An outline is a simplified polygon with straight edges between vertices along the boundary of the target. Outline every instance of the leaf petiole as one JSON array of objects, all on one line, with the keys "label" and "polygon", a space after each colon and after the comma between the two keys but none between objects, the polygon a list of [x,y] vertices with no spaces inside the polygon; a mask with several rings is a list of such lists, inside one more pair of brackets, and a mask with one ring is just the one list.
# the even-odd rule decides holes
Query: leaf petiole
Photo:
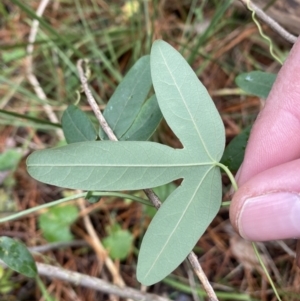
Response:
[{"label": "leaf petiole", "polygon": [[239,190],[238,189],[238,186],[235,179],[233,175],[227,166],[226,166],[221,163],[216,163],[217,167],[218,166],[225,171],[225,172],[228,176],[235,191]]}]

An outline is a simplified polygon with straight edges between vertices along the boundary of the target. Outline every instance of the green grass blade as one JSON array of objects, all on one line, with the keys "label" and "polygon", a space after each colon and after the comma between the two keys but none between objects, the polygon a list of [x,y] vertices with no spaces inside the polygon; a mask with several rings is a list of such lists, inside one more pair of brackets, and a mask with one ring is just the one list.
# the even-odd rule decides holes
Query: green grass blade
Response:
[{"label": "green grass blade", "polygon": [[63,44],[73,51],[74,53],[75,54],[81,58],[83,56],[81,52],[73,46],[73,45],[68,39],[64,39],[64,37],[55,30],[48,22],[44,20],[44,18],[37,16],[37,14],[29,7],[21,1],[17,0],[11,0],[11,2],[18,6],[27,14],[32,18],[38,20],[41,26],[47,30]]},{"label": "green grass blade", "polygon": [[56,123],[51,123],[51,122],[40,119],[34,117],[28,116],[22,114],[14,113],[16,112],[11,112],[4,110],[0,109],[0,115],[2,114],[6,116],[16,117],[16,118],[28,120],[33,122],[37,124],[38,125],[44,125],[49,126],[53,128],[61,128],[61,125]]},{"label": "green grass blade", "polygon": [[230,6],[233,0],[227,0],[220,2],[214,14],[208,27],[205,31],[205,32],[200,35],[198,40],[196,44],[193,48],[193,50],[187,60],[190,64],[193,63],[197,55],[198,50],[200,47],[206,40],[216,27],[219,22],[224,15],[226,11]]}]

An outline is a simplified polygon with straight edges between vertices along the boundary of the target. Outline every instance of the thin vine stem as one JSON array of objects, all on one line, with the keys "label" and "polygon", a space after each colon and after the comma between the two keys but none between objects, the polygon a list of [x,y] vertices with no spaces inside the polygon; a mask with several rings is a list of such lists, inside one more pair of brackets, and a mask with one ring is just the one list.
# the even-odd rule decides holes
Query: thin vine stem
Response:
[{"label": "thin vine stem", "polygon": [[254,23],[255,23],[258,29],[260,34],[269,44],[269,49],[270,53],[275,60],[282,65],[283,63],[281,59],[275,53],[273,48],[273,44],[271,39],[266,35],[264,33],[260,24],[256,18],[256,14],[255,9],[254,9],[250,6],[250,2],[253,5],[250,0],[247,0],[246,3],[247,7],[252,13],[252,19]]},{"label": "thin vine stem", "polygon": [[260,255],[256,245],[253,241],[252,244],[252,246],[256,255],[257,258],[259,262],[265,273],[266,277],[267,277],[270,284],[276,296],[279,301],[282,301],[279,295],[271,277]]},{"label": "thin vine stem", "polygon": [[76,199],[81,198],[86,198],[88,193],[90,197],[91,196],[99,196],[118,197],[122,198],[129,199],[139,202],[146,205],[153,206],[149,201],[142,198],[127,194],[123,193],[111,192],[85,192],[77,194],[67,197],[48,203],[44,204],[15,213],[0,219],[0,223],[2,223],[20,218],[32,213],[57,205]]},{"label": "thin vine stem", "polygon": [[250,12],[251,11],[255,11],[255,14],[264,22],[278,34],[287,41],[291,43],[295,43],[297,39],[297,37],[293,35],[282,27],[282,26],[273,19],[251,1],[249,0],[239,0],[249,9],[250,4],[251,6]]},{"label": "thin vine stem", "polygon": [[236,191],[238,190],[238,186],[236,182],[235,178],[231,172],[228,167],[221,163],[219,163],[215,164],[218,166],[225,171],[225,172],[229,178],[234,189]]},{"label": "thin vine stem", "polygon": [[[252,242],[252,245],[257,258],[260,264],[263,269],[268,280],[278,300],[281,301],[281,300],[276,288],[270,275],[262,260],[257,248],[254,242]],[[225,171],[228,176],[235,191],[239,190],[238,189],[238,186],[236,181],[233,175],[227,166],[226,166],[221,163],[216,164]],[[226,203],[228,203],[227,201]]]}]

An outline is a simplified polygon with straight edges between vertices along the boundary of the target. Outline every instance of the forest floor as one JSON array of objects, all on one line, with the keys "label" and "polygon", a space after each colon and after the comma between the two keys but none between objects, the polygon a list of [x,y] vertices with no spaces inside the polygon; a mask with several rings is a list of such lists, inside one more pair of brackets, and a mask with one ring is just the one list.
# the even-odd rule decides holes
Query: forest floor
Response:
[{"label": "forest floor", "polygon": [[[210,1],[178,0],[160,1],[78,0],[50,1],[45,8],[39,28],[34,40],[33,53],[27,47],[34,25],[33,19],[41,1],[2,0],[0,4],[0,154],[12,151],[8,168],[0,155],[0,217],[60,199],[78,192],[40,183],[30,177],[26,170],[26,157],[34,151],[60,145],[65,142],[59,125],[64,109],[78,100],[77,91],[81,89],[75,65],[79,58],[93,59],[89,83],[102,110],[115,89],[131,66],[143,55],[149,54],[152,42],[157,39],[163,39],[178,49],[188,61],[212,97],[223,119],[228,143],[245,128],[253,123],[264,103],[263,99],[243,93],[234,82],[237,75],[255,70],[277,73],[281,66],[270,54],[268,42],[262,38],[248,11],[234,1]],[[100,278],[110,283],[123,282],[125,286],[179,301],[196,300],[206,300],[204,290],[186,261],[163,281],[149,288],[141,286],[135,276],[138,252],[141,241],[153,214],[145,205],[115,197],[102,197],[99,202],[90,203],[82,199],[76,199],[54,211],[46,209],[0,225],[0,235],[15,238],[25,243],[32,250],[35,260],[87,275]],[[251,243],[240,238],[231,228],[228,207],[222,207],[219,213],[198,242],[194,250],[206,275],[220,300],[277,300],[266,276],[255,256]],[[90,300],[126,300],[103,291],[75,285],[59,279],[41,276],[41,280],[27,278],[10,270],[0,267],[0,300],[55,300],[59,301]],[[259,245],[260,251],[282,300],[300,300],[300,273],[294,261],[296,241],[292,240],[278,242],[270,242]],[[124,260],[112,259],[108,251],[103,251],[101,242],[114,231],[129,235],[132,242]],[[181,144],[163,120],[151,140],[179,148]],[[273,41],[274,50],[283,60],[293,46],[273,32],[267,25],[263,25],[263,30]],[[230,180],[223,174],[223,201],[229,201]],[[95,120],[87,101],[82,95],[79,107]],[[170,193],[175,183],[158,188],[157,193],[163,198]],[[32,75],[37,79],[40,89],[34,89]],[[145,197],[142,192],[135,192],[137,196]]]}]

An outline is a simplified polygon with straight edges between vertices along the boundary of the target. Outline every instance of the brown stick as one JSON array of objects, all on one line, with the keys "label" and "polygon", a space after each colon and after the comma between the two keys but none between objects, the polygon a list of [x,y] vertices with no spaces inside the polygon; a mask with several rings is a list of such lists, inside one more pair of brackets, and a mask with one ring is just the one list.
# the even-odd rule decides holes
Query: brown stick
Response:
[{"label": "brown stick", "polygon": [[78,285],[93,289],[104,293],[111,294],[124,298],[128,298],[139,301],[141,300],[148,301],[172,301],[169,299],[165,298],[152,294],[144,293],[138,290],[132,288],[124,287],[122,288],[115,285],[109,283],[101,279],[94,277],[89,276],[75,272],[71,271],[58,267],[41,263],[36,263],[39,275],[45,276],[51,278],[63,280],[78,286]]}]

